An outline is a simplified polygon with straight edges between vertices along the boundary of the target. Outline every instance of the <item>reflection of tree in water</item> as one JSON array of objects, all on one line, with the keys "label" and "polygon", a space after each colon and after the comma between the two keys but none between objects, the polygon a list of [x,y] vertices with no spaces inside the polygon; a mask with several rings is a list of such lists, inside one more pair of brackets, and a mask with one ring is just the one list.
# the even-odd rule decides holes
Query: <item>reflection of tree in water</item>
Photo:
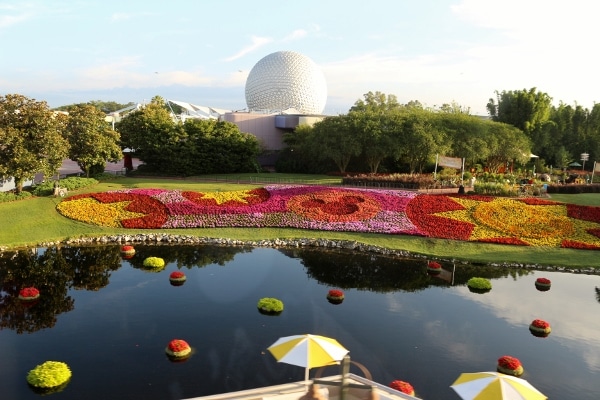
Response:
[{"label": "reflection of tree in water", "polygon": [[165,264],[176,263],[178,269],[185,268],[190,269],[196,267],[202,267],[213,264],[221,265],[222,266],[234,259],[235,255],[239,253],[252,251],[251,247],[229,246],[199,245],[137,245],[135,254],[132,258],[127,260],[134,268],[143,269],[143,261],[148,257],[159,257],[165,260]]},{"label": "reflection of tree in water", "polygon": [[596,287],[595,288],[595,292],[597,301],[600,302],[600,288]]},{"label": "reflection of tree in water", "polygon": [[[284,249],[280,251],[290,257],[301,259],[307,270],[307,274],[318,281],[332,286],[349,289],[354,288],[382,292],[401,290],[410,292],[424,289],[431,285],[446,286],[448,283],[430,276],[426,272],[427,261],[422,259],[401,258],[399,257],[339,250],[307,249]],[[484,277],[490,279],[506,277],[510,275],[515,278],[532,272],[525,269],[514,269],[476,265],[469,265],[461,264],[456,266],[454,276],[454,285],[464,285],[473,276]],[[452,272],[453,264],[440,262],[447,271]]]},{"label": "reflection of tree in water", "polygon": [[62,255],[68,264],[71,265],[73,271],[72,282],[72,287],[76,289],[94,290],[98,290],[108,285],[111,272],[118,270],[121,266],[121,262],[120,249],[114,246],[87,246],[85,247],[66,247],[61,249]]},{"label": "reflection of tree in water", "polygon": [[[33,249],[4,253],[0,258],[0,279],[1,283],[0,298],[0,329],[13,329],[18,333],[33,332],[54,326],[58,315],[74,309],[74,301],[68,294],[69,288],[92,290],[97,290],[109,284],[110,271],[121,267],[119,250],[109,246],[66,247],[53,247],[37,251]],[[40,299],[33,306],[25,307],[17,297],[21,288],[34,286],[40,291]]]}]

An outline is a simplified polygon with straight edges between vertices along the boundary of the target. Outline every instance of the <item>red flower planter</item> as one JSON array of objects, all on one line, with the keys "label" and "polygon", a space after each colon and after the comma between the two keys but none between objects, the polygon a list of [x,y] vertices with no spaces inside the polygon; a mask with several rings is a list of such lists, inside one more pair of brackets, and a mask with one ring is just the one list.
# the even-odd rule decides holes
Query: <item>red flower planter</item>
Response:
[{"label": "red flower planter", "polygon": [[535,284],[536,289],[540,291],[546,291],[550,290],[551,286],[551,282],[550,280],[546,278],[541,277],[536,279]]},{"label": "red flower planter", "polygon": [[434,261],[430,261],[427,266],[427,272],[432,275],[436,275],[440,273],[442,268],[440,263]]},{"label": "red flower planter", "polygon": [[540,319],[536,319],[529,325],[529,329],[532,334],[537,337],[546,337],[551,333],[551,329],[550,324],[546,321]]},{"label": "red flower planter", "polygon": [[188,343],[186,341],[179,339],[174,339],[168,344],[165,350],[168,358],[172,361],[182,361],[186,360],[190,357],[192,350]]},{"label": "red flower planter", "polygon": [[413,386],[409,383],[404,381],[398,380],[394,380],[389,385],[391,388],[411,396],[415,396],[415,392]]},{"label": "red flower planter", "polygon": [[185,274],[183,272],[179,271],[175,271],[170,274],[169,279],[171,285],[176,286],[180,286],[184,284],[187,278]]},{"label": "red flower planter", "polygon": [[27,306],[31,306],[33,305],[39,300],[40,294],[39,290],[34,287],[28,287],[20,290],[18,297],[21,301],[23,305]]},{"label": "red flower planter", "polygon": [[338,304],[342,303],[345,297],[343,291],[336,289],[329,290],[329,291],[327,295],[327,299],[330,303],[334,304]]},{"label": "red flower planter", "polygon": [[121,247],[121,254],[123,258],[128,259],[132,258],[135,254],[135,250],[133,246],[129,245],[125,245]]},{"label": "red flower planter", "polygon": [[511,356],[503,356],[498,359],[497,371],[505,374],[515,376],[519,376],[523,374],[524,370],[519,359]]}]

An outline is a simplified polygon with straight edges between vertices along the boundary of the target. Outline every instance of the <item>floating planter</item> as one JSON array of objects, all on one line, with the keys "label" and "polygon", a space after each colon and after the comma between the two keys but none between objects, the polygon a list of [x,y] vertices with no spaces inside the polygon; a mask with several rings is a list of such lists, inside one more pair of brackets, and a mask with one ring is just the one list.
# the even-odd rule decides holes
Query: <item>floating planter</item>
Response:
[{"label": "floating planter", "polygon": [[169,279],[171,285],[176,286],[180,286],[184,284],[186,280],[186,276],[183,272],[179,271],[175,271],[170,274]]},{"label": "floating planter", "polygon": [[171,361],[183,361],[189,358],[191,354],[192,350],[188,343],[186,341],[179,339],[173,339],[168,345],[165,350],[168,357]]},{"label": "floating planter", "polygon": [[40,365],[37,365],[34,369],[30,370],[26,378],[28,383],[35,391],[43,394],[47,394],[62,391],[67,384],[72,374],[66,363],[55,361],[47,361]]},{"label": "floating planter", "polygon": [[550,280],[546,278],[541,277],[536,279],[535,284],[536,289],[540,291],[546,291],[550,290],[551,286],[551,282]]},{"label": "floating planter", "polygon": [[344,298],[344,294],[342,290],[334,289],[328,291],[327,298],[328,301],[333,304],[339,304],[343,302]]},{"label": "floating planter", "polygon": [[530,332],[535,336],[540,337],[546,337],[551,333],[551,329],[550,324],[546,321],[540,319],[537,319],[533,320],[529,327]]},{"label": "floating planter", "polygon": [[524,370],[519,359],[511,356],[503,356],[498,359],[497,371],[505,374],[515,376],[519,376],[523,374]]},{"label": "floating planter", "polygon": [[282,301],[275,298],[261,298],[258,302],[257,307],[260,313],[270,315],[276,315],[280,314],[283,310],[284,306]]},{"label": "floating planter", "polygon": [[149,257],[144,260],[143,265],[146,269],[157,271],[161,270],[165,267],[165,263],[163,259],[158,257]]},{"label": "floating planter", "polygon": [[128,259],[132,258],[135,254],[135,249],[133,246],[129,245],[125,245],[121,247],[121,254],[123,258]]},{"label": "floating planter", "polygon": [[468,280],[467,285],[470,291],[474,293],[484,293],[489,292],[492,288],[491,282],[488,279],[479,277],[473,277]]},{"label": "floating planter", "polygon": [[440,273],[442,268],[440,263],[434,261],[430,261],[427,266],[427,272],[432,275],[436,275]]},{"label": "floating planter", "polygon": [[20,290],[19,293],[18,297],[22,302],[26,304],[31,305],[39,300],[40,294],[39,290],[37,288],[33,287],[27,287]]},{"label": "floating planter", "polygon": [[415,392],[413,386],[409,383],[404,381],[398,380],[394,380],[389,385],[391,388],[411,396],[415,396]]}]

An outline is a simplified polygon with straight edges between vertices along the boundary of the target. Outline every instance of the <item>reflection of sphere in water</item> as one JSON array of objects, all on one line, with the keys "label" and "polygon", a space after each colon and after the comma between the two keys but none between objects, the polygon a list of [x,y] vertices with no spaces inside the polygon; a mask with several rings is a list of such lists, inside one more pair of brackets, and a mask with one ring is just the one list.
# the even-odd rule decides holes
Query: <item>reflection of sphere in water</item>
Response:
[{"label": "reflection of sphere in water", "polygon": [[317,65],[309,58],[299,53],[288,51],[280,51],[268,55],[257,62],[250,72],[246,82],[245,93],[248,110],[284,110],[293,108],[304,114],[320,114],[324,109],[327,97],[327,89],[324,75]]}]

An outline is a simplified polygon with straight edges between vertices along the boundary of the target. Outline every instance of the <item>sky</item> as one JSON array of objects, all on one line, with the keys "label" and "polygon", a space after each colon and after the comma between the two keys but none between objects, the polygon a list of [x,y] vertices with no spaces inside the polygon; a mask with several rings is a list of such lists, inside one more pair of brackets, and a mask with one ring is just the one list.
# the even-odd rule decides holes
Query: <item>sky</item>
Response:
[{"label": "sky", "polygon": [[369,91],[395,95],[401,104],[416,100],[431,108],[454,103],[477,115],[487,115],[486,103],[498,92],[536,88],[552,97],[555,106],[561,102],[591,109],[600,98],[597,39],[600,35],[600,2],[589,0],[375,0],[368,1],[310,0],[299,1],[177,0],[168,1],[0,0],[0,95],[18,93],[47,103],[51,107],[98,100],[105,101],[145,103],[155,96],[206,106],[236,110],[245,109],[245,81],[253,66],[262,58],[277,51],[295,51],[312,59],[322,70],[327,81],[328,97],[324,113],[331,115],[343,114]]}]

